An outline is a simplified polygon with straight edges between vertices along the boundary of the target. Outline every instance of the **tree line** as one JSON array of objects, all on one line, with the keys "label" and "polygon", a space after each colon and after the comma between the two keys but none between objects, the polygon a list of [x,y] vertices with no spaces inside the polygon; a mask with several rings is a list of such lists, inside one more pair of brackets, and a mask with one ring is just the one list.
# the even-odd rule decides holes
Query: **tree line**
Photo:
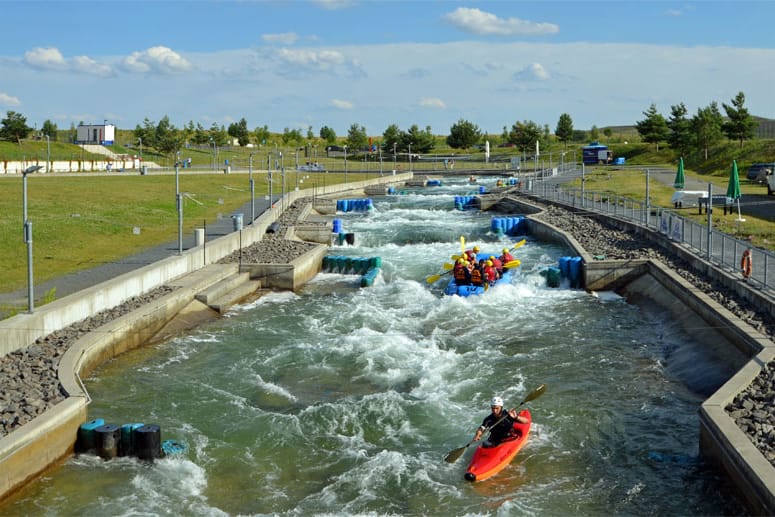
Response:
[{"label": "tree line", "polygon": [[[720,142],[724,136],[743,145],[744,140],[754,138],[756,122],[745,107],[745,95],[741,92],[728,104],[722,104],[726,117],[722,115],[715,101],[700,109],[690,119],[684,103],[672,106],[670,117],[666,119],[653,104],[643,113],[645,119],[635,122],[635,127],[644,142],[655,144],[658,150],[663,141],[683,155],[693,151],[702,151],[707,160],[710,148]],[[312,126],[308,126],[304,135],[300,129],[285,128],[280,136],[273,136],[267,125],[256,127],[251,131],[245,118],[225,126],[214,123],[208,128],[191,120],[179,129],[165,116],[157,123],[146,118],[132,130],[136,143],[169,156],[187,144],[223,146],[235,141],[240,145],[277,143],[276,137],[286,146],[306,146],[317,142]],[[461,118],[450,127],[445,143],[451,148],[464,150],[481,144],[486,140],[498,140],[528,154],[538,146],[547,146],[554,138],[567,148],[568,142],[584,142],[588,138],[595,140],[599,139],[599,129],[594,125],[589,132],[575,129],[571,115],[562,113],[552,134],[548,125],[542,126],[531,120],[517,121],[510,127],[504,126],[500,136],[487,135],[473,122]],[[376,146],[387,152],[404,153],[428,153],[435,148],[437,141],[429,125],[422,129],[416,123],[404,131],[396,124],[389,124],[376,144],[368,135],[365,127],[356,123],[350,126],[344,144],[352,154],[370,150]],[[0,121],[0,139],[20,142],[32,132],[23,115],[14,111],[8,111],[5,118]],[[329,147],[340,143],[335,131],[327,126],[322,126],[317,136]],[[39,134],[56,140],[58,128],[51,120],[45,120]],[[610,129],[604,129],[603,134],[610,137],[612,133]],[[71,125],[72,139],[75,140],[75,126]]]}]

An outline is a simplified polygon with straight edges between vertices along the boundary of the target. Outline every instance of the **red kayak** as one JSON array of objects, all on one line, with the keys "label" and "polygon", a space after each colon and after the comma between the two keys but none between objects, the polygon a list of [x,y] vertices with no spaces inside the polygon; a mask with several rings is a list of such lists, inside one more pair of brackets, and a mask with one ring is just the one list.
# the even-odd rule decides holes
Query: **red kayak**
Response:
[{"label": "red kayak", "polygon": [[503,442],[495,447],[484,447],[480,445],[475,452],[464,476],[467,481],[482,481],[495,475],[508,465],[525,444],[527,440],[532,421],[530,413],[526,408],[518,414],[528,419],[528,423],[524,424],[515,422],[513,427],[517,432],[518,436],[511,440]]}]

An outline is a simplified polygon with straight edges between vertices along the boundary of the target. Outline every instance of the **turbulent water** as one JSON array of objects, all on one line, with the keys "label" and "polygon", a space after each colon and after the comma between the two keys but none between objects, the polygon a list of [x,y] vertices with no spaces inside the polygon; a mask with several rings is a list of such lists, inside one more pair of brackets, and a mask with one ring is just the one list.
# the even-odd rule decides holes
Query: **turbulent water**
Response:
[{"label": "turbulent water", "polygon": [[[453,196],[471,189],[462,184],[413,190],[375,200],[375,210],[368,214],[340,214],[345,232],[355,232],[355,245],[332,248],[331,254],[382,258],[382,270],[373,287],[360,288],[358,276],[322,273],[297,293],[271,293],[183,337],[127,354],[101,368],[85,382],[93,398],[89,416],[120,424],[135,422],[160,424],[163,437],[183,441],[189,449],[181,456],[147,464],[126,457],[105,462],[93,456],[76,456],[32,485],[0,511],[11,515],[278,515],[696,515],[744,513],[721,473],[698,458],[698,406],[731,374],[730,360],[708,353],[665,314],[633,306],[610,292],[596,297],[582,290],[546,288],[541,272],[569,250],[530,239],[513,254],[523,263],[509,285],[498,285],[480,297],[441,296],[448,274],[430,286],[425,278],[445,271],[441,266],[460,250],[461,234],[469,245],[497,252],[521,238],[500,238],[488,231],[491,215],[454,210]],[[487,413],[489,399],[496,393],[515,407],[528,392],[544,382],[549,387],[542,397],[527,404],[535,420],[527,445],[507,469],[488,481],[472,484],[462,479],[471,451],[452,465],[442,460],[448,451],[466,444]]]}]

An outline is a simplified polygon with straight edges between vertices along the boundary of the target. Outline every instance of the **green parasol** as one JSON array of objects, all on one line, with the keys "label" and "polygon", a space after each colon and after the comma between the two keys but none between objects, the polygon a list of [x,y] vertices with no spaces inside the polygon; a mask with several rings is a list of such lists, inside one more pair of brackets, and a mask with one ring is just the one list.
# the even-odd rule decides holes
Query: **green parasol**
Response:
[{"label": "green parasol", "polygon": [[683,189],[685,185],[684,170],[684,164],[682,156],[679,161],[678,167],[676,175],[674,182],[674,187],[677,189]]},{"label": "green parasol", "polygon": [[741,216],[740,209],[740,199],[741,195],[738,168],[735,160],[733,160],[732,168],[726,193],[726,198],[733,200],[737,200],[738,210],[738,221],[744,221]]}]

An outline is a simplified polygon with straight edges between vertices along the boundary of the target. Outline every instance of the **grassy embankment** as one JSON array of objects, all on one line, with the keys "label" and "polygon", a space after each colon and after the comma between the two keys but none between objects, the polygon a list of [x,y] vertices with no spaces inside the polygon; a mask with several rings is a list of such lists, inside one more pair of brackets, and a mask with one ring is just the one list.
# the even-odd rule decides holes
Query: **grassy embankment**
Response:
[{"label": "grassy embankment", "polygon": [[[137,253],[150,247],[177,239],[177,213],[175,201],[175,178],[174,174],[162,175],[117,174],[74,177],[35,174],[28,177],[28,215],[33,224],[33,265],[36,284],[65,274],[92,267]],[[247,174],[187,174],[182,171],[179,178],[181,191],[187,194],[184,198],[184,234],[188,235],[206,222],[229,216],[231,211],[251,201]],[[3,264],[0,274],[0,292],[8,292],[22,289],[26,284],[27,249],[22,236],[23,185],[21,176],[0,177],[0,213],[5,214],[0,220],[0,254]],[[336,173],[305,173],[307,188],[343,182],[345,175]],[[269,192],[267,174],[255,173],[256,199],[265,199]],[[276,180],[273,185],[274,199],[280,197],[281,187]],[[366,175],[350,173],[347,181],[359,181]],[[38,293],[46,301],[56,298],[56,293]],[[287,190],[294,186],[288,180]]]}]

